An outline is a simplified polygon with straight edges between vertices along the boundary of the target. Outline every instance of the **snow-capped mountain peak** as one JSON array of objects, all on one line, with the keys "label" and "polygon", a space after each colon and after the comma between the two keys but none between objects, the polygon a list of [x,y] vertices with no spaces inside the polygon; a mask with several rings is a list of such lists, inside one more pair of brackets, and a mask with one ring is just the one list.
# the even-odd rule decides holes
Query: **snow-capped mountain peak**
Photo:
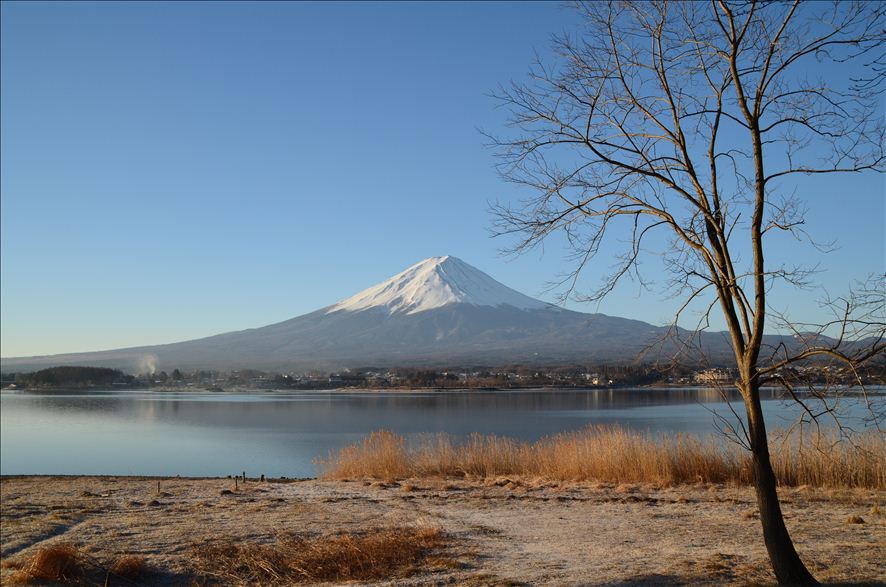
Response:
[{"label": "snow-capped mountain peak", "polygon": [[413,314],[457,303],[469,304],[477,306],[510,306],[525,310],[532,309],[551,308],[551,305],[522,294],[498,282],[483,272],[455,257],[442,256],[426,259],[385,281],[337,303],[327,309],[327,313],[342,311],[360,311],[372,308],[382,308],[390,314]]}]

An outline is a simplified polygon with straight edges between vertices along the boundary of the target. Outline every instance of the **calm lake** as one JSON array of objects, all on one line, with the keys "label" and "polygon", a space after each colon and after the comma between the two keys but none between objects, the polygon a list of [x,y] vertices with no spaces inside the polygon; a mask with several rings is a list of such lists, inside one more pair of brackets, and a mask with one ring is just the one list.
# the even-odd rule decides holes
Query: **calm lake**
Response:
[{"label": "calm lake", "polygon": [[[638,430],[686,432],[704,436],[715,432],[713,410],[727,417],[730,413],[717,391],[710,389],[641,389],[585,390],[413,392],[260,392],[240,393],[121,391],[77,393],[3,392],[0,396],[0,474],[77,474],[219,476],[236,474],[301,477],[315,476],[313,460],[382,428],[409,435],[442,432],[458,436],[478,432],[531,440],[560,432],[578,430],[590,424],[620,424]],[[797,409],[769,395],[764,402],[770,428],[788,425],[797,418]],[[863,412],[856,399],[843,402],[851,418]]]}]

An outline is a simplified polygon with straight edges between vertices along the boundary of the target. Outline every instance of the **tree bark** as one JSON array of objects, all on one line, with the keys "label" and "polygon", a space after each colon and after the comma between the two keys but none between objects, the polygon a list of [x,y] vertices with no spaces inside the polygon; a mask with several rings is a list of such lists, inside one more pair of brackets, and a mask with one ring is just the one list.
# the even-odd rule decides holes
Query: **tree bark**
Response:
[{"label": "tree bark", "polygon": [[784,522],[777,491],[777,483],[770,459],[766,429],[763,417],[758,386],[750,383],[745,390],[745,401],[748,418],[748,429],[751,444],[754,481],[764,540],[773,570],[780,585],[816,585],[819,584],[807,569],[797,553]]}]

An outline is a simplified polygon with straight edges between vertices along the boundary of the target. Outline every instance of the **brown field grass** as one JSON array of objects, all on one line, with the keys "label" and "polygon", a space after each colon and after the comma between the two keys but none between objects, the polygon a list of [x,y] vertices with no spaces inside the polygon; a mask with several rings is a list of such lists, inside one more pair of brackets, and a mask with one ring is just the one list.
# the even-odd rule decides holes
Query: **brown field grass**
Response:
[{"label": "brown field grass", "polygon": [[110,567],[110,573],[117,576],[130,580],[136,580],[142,577],[147,571],[147,565],[145,556],[135,555],[124,555],[117,559]]},{"label": "brown field grass", "polygon": [[773,455],[773,466],[780,483],[787,486],[802,486],[844,488],[859,487],[875,489],[886,489],[886,438],[875,431],[853,435],[852,442],[837,442],[835,435],[824,435],[818,438],[807,438],[800,440],[797,435],[776,434],[776,438],[770,443],[770,450]]},{"label": "brown field grass", "polygon": [[[309,584],[318,576],[359,576],[362,564],[394,575],[384,585],[580,585],[642,585],[651,583],[725,585],[773,585],[752,486],[725,484],[578,483],[505,475],[483,479],[478,477],[411,479],[396,484],[370,479],[351,483],[317,480],[266,483],[248,481],[232,496],[219,496],[219,489],[231,483],[226,479],[169,478],[162,481],[169,495],[157,507],[146,504],[156,493],[156,479],[132,477],[0,477],[0,524],[3,528],[0,585],[12,584],[13,575],[30,564],[45,568],[36,557],[40,548],[65,543],[74,546],[84,574],[68,580],[33,582],[101,587],[109,577],[115,587],[134,584],[108,572],[122,556],[145,555],[147,570],[133,582],[140,585]],[[785,515],[803,556],[821,581],[831,584],[881,584],[886,556],[886,491],[863,488],[835,489],[805,486],[781,488]],[[408,541],[425,541],[429,548],[415,556],[401,542],[386,540],[384,546],[365,548],[362,540],[389,526],[441,529],[441,546],[437,549],[434,530],[415,539],[416,529],[405,533]],[[223,555],[199,564],[216,576],[201,574],[195,550],[214,544]],[[377,554],[355,560],[341,550],[349,543],[362,553],[394,552],[394,563]],[[325,584],[375,584],[373,579],[340,580]],[[292,572],[300,575],[280,582],[265,578]],[[289,551],[274,557],[281,546]],[[246,548],[223,549],[232,544]]]},{"label": "brown field grass", "polygon": [[[344,448],[319,462],[323,478],[336,480],[370,478],[390,481],[409,478],[478,476],[486,478],[506,475],[536,477],[562,481],[592,481],[614,483],[651,483],[662,485],[703,482],[748,484],[752,481],[749,454],[738,446],[711,438],[703,439],[687,434],[664,434],[638,433],[621,427],[593,426],[579,432],[561,434],[530,443],[495,436],[473,435],[461,443],[443,434],[408,444],[405,438],[386,431],[375,432],[360,442]],[[770,449],[776,474],[781,485],[841,488],[860,487],[886,490],[886,439],[874,432],[856,436],[852,443],[842,442],[827,434],[816,438],[806,435],[780,433],[774,435]]]},{"label": "brown field grass", "polygon": [[78,579],[84,575],[83,561],[77,548],[69,544],[61,543],[41,548],[25,563],[21,567],[10,579],[10,584],[28,584],[38,581],[43,581],[59,583],[68,582]]},{"label": "brown field grass", "polygon": [[144,577],[148,570],[145,556],[135,555],[123,555],[114,560],[109,568],[85,553],[72,544],[66,543],[57,543],[40,548],[27,559],[3,560],[3,568],[13,568],[18,570],[9,578],[10,584],[19,585],[42,584],[47,583],[73,585],[103,585],[112,578],[118,583],[122,580],[130,583]]},{"label": "brown field grass", "polygon": [[278,585],[307,582],[311,583],[333,581],[360,581],[407,576],[415,572],[448,542],[445,535],[435,528],[381,528],[358,534],[346,533],[307,540],[297,536],[279,539],[277,543],[264,545],[238,542],[228,542],[201,546],[194,549],[195,571],[205,581],[227,584],[274,584]]}]

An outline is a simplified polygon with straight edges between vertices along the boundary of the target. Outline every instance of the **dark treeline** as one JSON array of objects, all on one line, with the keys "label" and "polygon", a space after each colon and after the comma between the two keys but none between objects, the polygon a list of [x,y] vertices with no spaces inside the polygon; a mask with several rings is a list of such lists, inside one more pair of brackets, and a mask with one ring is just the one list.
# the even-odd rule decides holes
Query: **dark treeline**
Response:
[{"label": "dark treeline", "polygon": [[14,375],[14,383],[18,386],[33,388],[61,388],[65,387],[76,388],[83,388],[100,387],[116,385],[129,385],[134,381],[135,377],[125,374],[119,370],[106,368],[78,366],[64,366],[49,368],[30,373],[18,373]]},{"label": "dark treeline", "polygon": [[[500,367],[408,368],[365,367],[332,372],[315,371],[298,373],[269,372],[252,369],[226,371],[204,370],[188,371],[176,368],[168,372],[164,370],[132,376],[115,369],[91,367],[55,367],[31,373],[2,373],[2,386],[9,387],[42,389],[55,388],[118,388],[203,390],[220,391],[258,389],[325,390],[346,388],[363,389],[486,389],[612,387],[656,385],[690,385],[733,384],[736,375],[732,370],[673,365],[639,364],[534,366],[512,365]],[[874,363],[861,370],[848,371],[832,365],[817,363],[782,371],[778,375],[801,389],[807,385],[854,385],[860,382],[871,385],[886,385],[886,364]]]},{"label": "dark treeline", "polygon": [[656,383],[666,383],[684,375],[688,377],[692,371],[688,369],[665,369],[649,364],[609,365],[590,366],[574,365],[547,367],[512,365],[503,367],[483,367],[437,370],[400,368],[384,372],[372,371],[357,371],[356,375],[361,375],[366,387],[447,388],[501,388],[548,387],[585,387],[631,385],[646,385]]}]

